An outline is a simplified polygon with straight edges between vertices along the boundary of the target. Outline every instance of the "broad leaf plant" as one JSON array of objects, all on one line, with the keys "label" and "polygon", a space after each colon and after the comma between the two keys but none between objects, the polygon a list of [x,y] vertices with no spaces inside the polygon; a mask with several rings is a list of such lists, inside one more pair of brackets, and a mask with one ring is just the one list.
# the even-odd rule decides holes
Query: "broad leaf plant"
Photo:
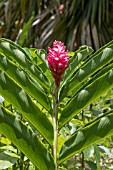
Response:
[{"label": "broad leaf plant", "polygon": [[82,46],[75,52],[67,52],[64,45],[62,42],[55,41],[53,44],[53,48],[48,48],[49,54],[46,53],[43,49],[23,48],[8,39],[0,38],[0,95],[4,100],[0,105],[0,132],[10,140],[18,149],[22,151],[39,170],[56,170],[63,166],[63,162],[72,156],[82,151],[86,148],[113,134],[113,109],[107,112],[102,114],[88,123],[78,128],[72,133],[64,138],[62,134],[63,129],[69,125],[76,124],[74,121],[79,114],[87,107],[101,96],[105,94],[113,87],[113,40],[94,53],[92,48],[88,46]]}]

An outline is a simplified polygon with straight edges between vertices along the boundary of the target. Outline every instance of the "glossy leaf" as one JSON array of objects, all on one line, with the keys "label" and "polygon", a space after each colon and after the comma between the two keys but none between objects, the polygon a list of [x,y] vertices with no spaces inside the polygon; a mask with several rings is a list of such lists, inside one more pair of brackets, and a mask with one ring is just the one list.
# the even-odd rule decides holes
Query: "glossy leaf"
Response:
[{"label": "glossy leaf", "polygon": [[[109,42],[100,48],[88,58],[86,62],[87,62],[93,58],[95,57],[93,56],[96,56],[100,53],[106,48],[107,48],[112,45],[113,45],[113,40]],[[85,64],[85,63],[84,62],[84,64]]]},{"label": "glossy leaf", "polygon": [[[1,150],[5,152],[5,151],[9,151],[11,153],[17,153],[17,149],[13,147],[15,146],[8,145],[4,145],[6,146],[1,146],[0,149]],[[2,143],[1,140],[0,138],[0,143]],[[11,144],[11,141],[10,142]]]},{"label": "glossy leaf", "polygon": [[104,138],[105,137],[107,137],[113,134],[113,110],[105,115],[103,115],[87,125],[79,130],[63,144],[62,148],[60,152],[59,161],[59,163],[61,163],[70,157],[86,148],[98,142]]},{"label": "glossy leaf", "polygon": [[75,71],[76,69],[77,71],[77,68],[81,62],[82,61],[93,52],[93,49],[91,47],[85,46],[81,46],[80,49],[75,52],[73,57],[71,57],[69,61],[69,65],[67,69],[63,78],[64,78],[64,81],[67,77],[69,80],[69,78]]},{"label": "glossy leaf", "polygon": [[100,163],[100,152],[98,147],[95,143],[94,148],[94,150],[95,158],[97,166],[97,168]]},{"label": "glossy leaf", "polygon": [[102,76],[96,80],[91,84],[84,89],[79,92],[67,105],[62,112],[61,115],[59,119],[59,128],[60,128],[72,118],[78,113],[91,103],[96,100],[96,99],[102,95],[107,91],[113,87],[113,70],[110,70],[110,71]]},{"label": "glossy leaf", "polygon": [[35,52],[42,61],[46,68],[47,69],[49,69],[48,62],[46,58],[47,54],[46,51],[45,51],[42,49],[36,49],[36,51]]},{"label": "glossy leaf", "polygon": [[29,61],[29,57],[21,47],[9,40],[4,39],[0,39],[0,51],[4,53],[6,57],[10,58],[18,63],[20,67],[22,67],[24,69],[34,77],[37,81],[38,82],[47,89],[49,89],[49,81],[46,76],[42,73],[39,67],[35,65],[31,62]]},{"label": "glossy leaf", "polygon": [[71,93],[74,89],[75,91],[78,85],[79,87],[79,84],[86,80],[86,79],[92,75],[100,69],[105,65],[110,62],[113,58],[113,46],[111,43],[111,45],[107,47],[105,45],[105,47],[101,52],[97,53],[94,54],[92,58],[87,61],[82,65],[80,67],[76,72],[76,74],[74,74],[73,78],[65,83],[63,88],[63,92],[61,93],[66,93],[67,95],[71,94]]},{"label": "glossy leaf", "polygon": [[104,153],[110,157],[112,154],[110,151],[110,150],[111,149],[104,146],[100,145],[98,146],[101,152]]},{"label": "glossy leaf", "polygon": [[20,69],[16,66],[4,56],[0,54],[0,68],[7,73],[8,76],[18,83],[18,85],[28,93],[35,99],[43,106],[48,110],[50,111],[51,107],[50,106],[49,100],[43,91],[40,90],[39,87],[36,86],[31,79],[29,75],[30,74],[25,73],[25,71],[21,69]]},{"label": "glossy leaf", "polygon": [[68,80],[77,69],[82,60],[83,60],[94,51],[93,50],[91,47],[86,46],[82,46],[81,48],[80,46],[80,49],[74,53],[74,56],[70,58],[69,63],[69,65],[63,77],[63,82],[65,82],[61,85],[60,92],[59,101],[61,102],[62,99],[66,96],[69,91],[69,86],[68,88],[67,82]]},{"label": "glossy leaf", "polygon": [[0,104],[4,102],[4,99],[1,95],[0,98]]},{"label": "glossy leaf", "polygon": [[96,79],[100,78],[102,76],[112,69],[113,68],[113,64],[109,64],[109,65],[100,70],[100,71],[90,78],[89,78],[87,82],[82,85],[76,92],[76,93],[75,92],[75,90],[73,90],[74,92],[73,93],[75,93],[74,95],[73,98],[75,96],[82,90],[95,81],[96,81]]},{"label": "glossy leaf", "polygon": [[0,131],[8,138],[27,156],[35,165],[38,169],[43,170],[41,169],[47,170],[49,169],[54,170],[54,163],[53,159],[51,155],[47,150],[45,146],[41,143],[36,135],[24,124],[19,120],[10,112],[2,107],[0,107]]},{"label": "glossy leaf", "polygon": [[52,144],[53,138],[53,127],[52,125],[46,116],[38,107],[32,100],[28,94],[22,89],[12,80],[2,71],[0,71],[0,94],[16,108],[32,123],[43,136],[47,139],[50,144]]}]

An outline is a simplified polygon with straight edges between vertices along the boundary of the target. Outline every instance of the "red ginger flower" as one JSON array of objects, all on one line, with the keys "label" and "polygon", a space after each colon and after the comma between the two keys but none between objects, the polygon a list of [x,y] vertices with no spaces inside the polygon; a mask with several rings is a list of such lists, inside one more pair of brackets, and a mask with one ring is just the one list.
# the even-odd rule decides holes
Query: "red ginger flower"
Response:
[{"label": "red ginger flower", "polygon": [[49,54],[48,55],[46,58],[47,58],[49,66],[55,81],[56,86],[59,86],[60,85],[61,77],[64,73],[68,65],[68,62],[70,57],[68,56],[67,55],[68,51],[64,51],[66,50],[66,48],[62,42],[60,41],[56,41],[55,39],[55,42],[53,44],[53,48],[48,47]]}]

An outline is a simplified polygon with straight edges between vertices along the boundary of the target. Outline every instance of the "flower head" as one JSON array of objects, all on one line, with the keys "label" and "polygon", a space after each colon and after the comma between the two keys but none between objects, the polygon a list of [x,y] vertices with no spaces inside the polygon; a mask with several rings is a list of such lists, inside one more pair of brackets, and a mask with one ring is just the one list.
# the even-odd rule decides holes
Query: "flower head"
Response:
[{"label": "flower head", "polygon": [[70,57],[68,56],[67,55],[68,51],[66,51],[66,47],[64,45],[61,41],[56,41],[55,39],[55,42],[53,44],[53,48],[50,48],[49,46],[48,51],[49,53],[47,57],[46,57],[48,61],[49,66],[55,81],[56,86],[59,86],[60,84],[61,78],[65,71],[68,65],[68,62]]}]

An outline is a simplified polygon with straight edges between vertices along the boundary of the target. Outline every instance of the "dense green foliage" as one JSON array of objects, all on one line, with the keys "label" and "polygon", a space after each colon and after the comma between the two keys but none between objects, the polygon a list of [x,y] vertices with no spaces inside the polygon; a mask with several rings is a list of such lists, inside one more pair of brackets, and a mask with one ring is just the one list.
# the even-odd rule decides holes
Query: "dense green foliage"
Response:
[{"label": "dense green foliage", "polygon": [[[46,51],[29,48],[22,48],[15,43],[7,39],[2,38],[0,41],[0,95],[4,97],[5,101],[0,104],[0,130],[4,136],[5,136],[21,151],[28,157],[39,170],[45,169],[55,170],[52,151],[53,143],[53,124],[52,120],[53,114],[53,103],[52,99],[53,87],[53,79],[49,70],[45,59],[46,55]],[[95,117],[90,121],[81,120],[80,116],[83,111],[87,115],[85,109],[94,102],[98,100],[100,96],[106,94],[113,86],[113,65],[111,61],[113,60],[113,41],[111,41],[96,52],[91,55],[93,51],[91,47],[85,46],[80,47],[78,51],[74,52],[68,52],[71,56],[70,62],[65,74],[63,75],[59,93],[59,113],[58,126],[59,130],[58,145],[58,160],[59,168],[65,166],[64,161],[87,148],[97,143],[103,139],[113,134],[113,126],[112,122],[113,118],[113,112],[112,108],[108,111],[100,113],[97,118]],[[19,159],[18,156],[14,156],[14,163]],[[72,132],[68,129],[71,127]],[[92,112],[93,108],[89,111]],[[90,57],[86,57],[90,55]]]}]

